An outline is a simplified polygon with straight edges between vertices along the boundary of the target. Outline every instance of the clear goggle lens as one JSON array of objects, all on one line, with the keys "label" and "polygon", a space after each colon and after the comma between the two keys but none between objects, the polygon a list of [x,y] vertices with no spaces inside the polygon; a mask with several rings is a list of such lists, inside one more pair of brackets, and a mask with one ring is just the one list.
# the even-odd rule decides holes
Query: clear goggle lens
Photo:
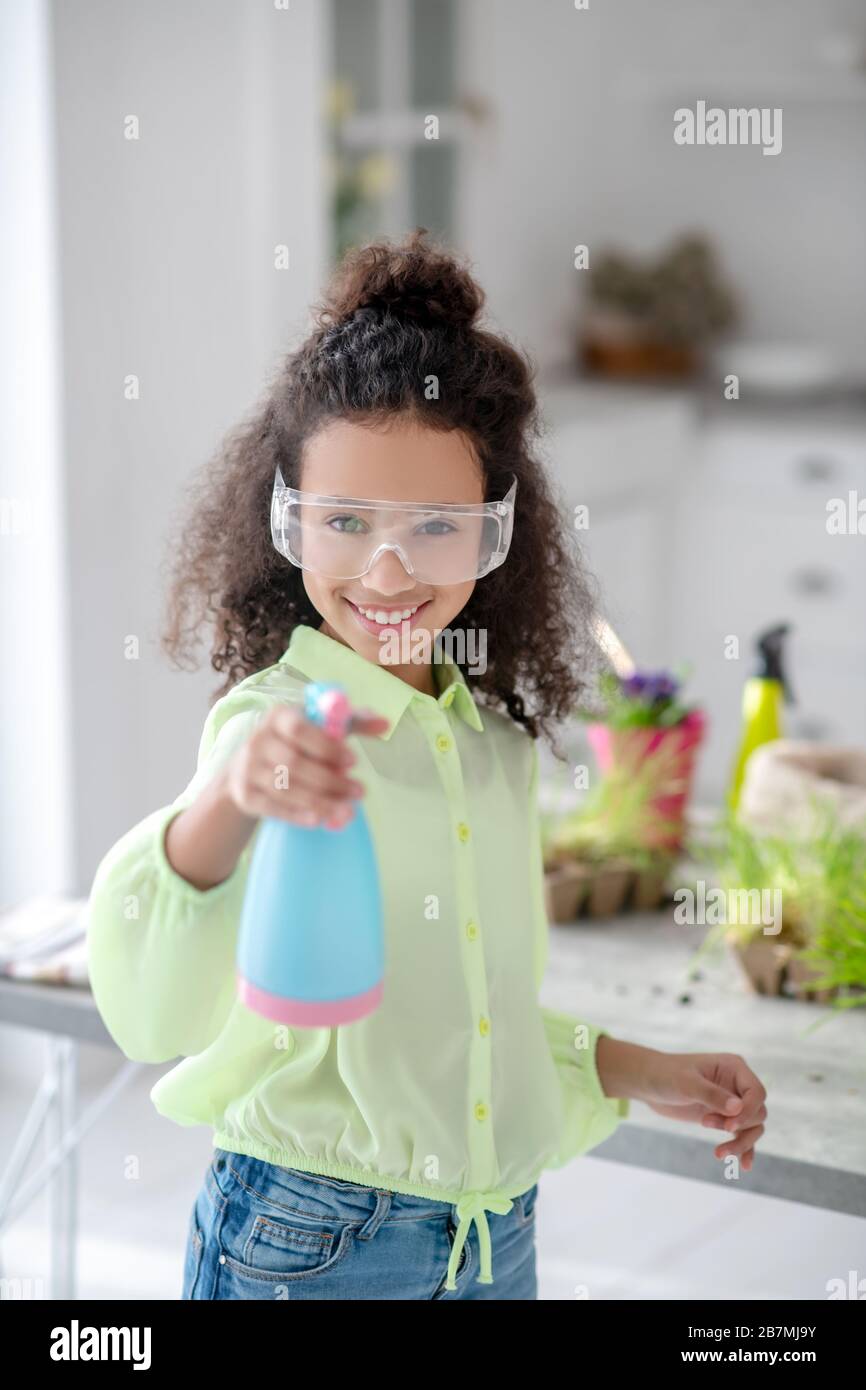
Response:
[{"label": "clear goggle lens", "polygon": [[275,549],[295,565],[335,579],[354,579],[367,573],[382,554],[393,550],[409,575],[419,581],[434,584],[455,584],[482,577],[504,562],[510,545],[517,483],[515,478],[504,501],[473,506],[400,503],[328,497],[285,487],[278,471],[272,499],[271,528]]}]

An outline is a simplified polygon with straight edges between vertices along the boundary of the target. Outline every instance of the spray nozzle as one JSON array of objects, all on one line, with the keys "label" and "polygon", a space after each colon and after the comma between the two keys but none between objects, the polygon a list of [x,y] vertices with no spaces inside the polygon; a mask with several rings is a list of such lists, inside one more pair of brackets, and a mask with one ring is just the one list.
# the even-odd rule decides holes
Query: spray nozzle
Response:
[{"label": "spray nozzle", "polygon": [[304,712],[307,719],[321,727],[326,733],[335,738],[343,738],[349,731],[353,716],[353,709],[344,690],[337,685],[310,681],[304,689]]},{"label": "spray nozzle", "polygon": [[759,678],[776,680],[781,684],[786,702],[795,703],[786,674],[784,660],[785,640],[791,629],[789,624],[783,623],[766,630],[757,637],[756,647],[761,659],[761,667],[757,674]]}]

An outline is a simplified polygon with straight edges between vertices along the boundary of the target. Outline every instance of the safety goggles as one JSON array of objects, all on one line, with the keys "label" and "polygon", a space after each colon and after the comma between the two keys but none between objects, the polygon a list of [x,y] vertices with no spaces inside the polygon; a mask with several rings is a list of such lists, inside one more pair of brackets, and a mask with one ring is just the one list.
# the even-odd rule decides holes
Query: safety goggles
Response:
[{"label": "safety goggles", "polygon": [[504,562],[511,542],[517,481],[515,476],[504,500],[473,505],[399,502],[326,496],[286,487],[277,468],[271,506],[271,533],[276,550],[294,565],[334,579],[347,580],[365,576],[383,552],[394,551],[409,576],[421,582],[444,586],[481,578]]}]

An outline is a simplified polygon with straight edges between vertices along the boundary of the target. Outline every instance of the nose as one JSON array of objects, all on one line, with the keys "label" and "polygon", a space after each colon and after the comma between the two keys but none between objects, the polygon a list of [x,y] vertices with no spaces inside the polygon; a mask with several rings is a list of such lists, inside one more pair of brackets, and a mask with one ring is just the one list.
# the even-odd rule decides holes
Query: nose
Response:
[{"label": "nose", "polygon": [[409,575],[408,570],[395,550],[388,548],[381,551],[374,559],[368,571],[361,577],[360,582],[367,588],[385,597],[400,593],[406,589],[407,577],[414,583],[414,576]]}]

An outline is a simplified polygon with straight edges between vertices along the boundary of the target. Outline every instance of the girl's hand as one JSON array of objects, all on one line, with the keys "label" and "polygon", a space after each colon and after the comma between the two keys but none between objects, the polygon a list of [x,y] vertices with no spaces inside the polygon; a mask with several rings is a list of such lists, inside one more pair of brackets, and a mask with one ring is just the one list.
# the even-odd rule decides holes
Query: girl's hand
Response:
[{"label": "girl's hand", "polygon": [[716,1053],[681,1054],[654,1052],[636,1098],[645,1102],[657,1113],[669,1118],[697,1123],[705,1127],[731,1131],[733,1138],[717,1145],[714,1151],[716,1157],[722,1159],[733,1154],[739,1155],[743,1169],[748,1171],[754,1163],[755,1145],[763,1133],[767,1116],[765,1088],[743,1058],[734,1054]]},{"label": "girl's hand", "polygon": [[[302,711],[285,706],[271,708],[250,737],[237,751],[226,769],[225,787],[230,800],[246,817],[274,817],[307,827],[322,824],[337,830],[354,816],[354,801],[364,795],[364,786],[347,774],[356,757],[344,741],[333,737],[303,717]],[[388,728],[388,720],[362,710],[354,718],[350,732],[377,736]]]}]

